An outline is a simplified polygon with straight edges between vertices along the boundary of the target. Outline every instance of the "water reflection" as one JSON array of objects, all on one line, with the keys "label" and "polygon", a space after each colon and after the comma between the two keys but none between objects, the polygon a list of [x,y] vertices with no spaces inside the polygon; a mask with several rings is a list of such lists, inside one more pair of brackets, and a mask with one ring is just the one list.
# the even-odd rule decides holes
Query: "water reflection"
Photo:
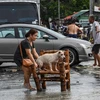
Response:
[{"label": "water reflection", "polygon": [[70,97],[70,91],[62,92],[53,92],[53,90],[48,92],[48,89],[47,91],[43,90],[42,92],[34,92],[34,93],[33,95],[31,91],[25,91],[25,99],[23,100],[67,100],[65,99],[70,100],[71,100]]},{"label": "water reflection", "polygon": [[[79,68],[81,66],[76,67],[80,69],[77,69],[79,70],[73,69],[75,70],[71,69],[71,89],[70,91],[66,90],[65,92],[61,92],[60,83],[61,82],[48,82],[47,85],[47,89],[42,91],[43,92],[31,91],[30,91],[22,87],[23,83],[23,73],[15,72],[16,73],[10,72],[5,73],[7,72],[0,73],[0,100],[99,100],[100,96],[100,70],[98,69],[93,69],[93,67],[86,66],[84,67]],[[33,87],[35,85],[32,78],[31,82]],[[9,87],[11,88],[6,88]]]}]

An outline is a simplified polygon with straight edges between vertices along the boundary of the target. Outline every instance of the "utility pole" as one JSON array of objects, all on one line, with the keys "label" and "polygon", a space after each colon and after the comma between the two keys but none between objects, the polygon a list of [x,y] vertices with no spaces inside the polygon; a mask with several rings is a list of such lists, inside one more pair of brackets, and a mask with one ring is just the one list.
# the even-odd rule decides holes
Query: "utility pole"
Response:
[{"label": "utility pole", "polygon": [[[58,0],[58,26],[60,26],[60,0]],[[58,30],[59,32],[59,27]]]},{"label": "utility pole", "polygon": [[40,0],[35,0],[38,2],[38,6],[39,10],[38,8],[39,13],[38,11],[39,17],[39,25],[41,25],[40,13],[40,5]]},{"label": "utility pole", "polygon": [[40,19],[40,0],[32,0],[37,3],[38,9],[39,21],[39,26],[41,24]]},{"label": "utility pole", "polygon": [[58,18],[60,21],[60,0],[58,0]]},{"label": "utility pole", "polygon": [[94,10],[94,4],[93,6],[94,0],[89,0],[90,5],[89,9],[90,7],[89,12],[89,14],[92,15]]}]

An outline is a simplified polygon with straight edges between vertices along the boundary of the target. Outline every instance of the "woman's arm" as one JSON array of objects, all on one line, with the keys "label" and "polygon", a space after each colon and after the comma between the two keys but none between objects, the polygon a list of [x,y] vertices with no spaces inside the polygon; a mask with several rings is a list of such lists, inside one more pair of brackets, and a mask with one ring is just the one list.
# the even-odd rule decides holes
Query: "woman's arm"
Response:
[{"label": "woman's arm", "polygon": [[26,51],[26,53],[31,61],[32,61],[35,67],[37,67],[37,63],[36,63],[34,58],[32,54],[30,49],[25,49]]},{"label": "woman's arm", "polygon": [[33,48],[32,51],[33,54],[36,59],[39,57],[39,56],[35,48]]}]

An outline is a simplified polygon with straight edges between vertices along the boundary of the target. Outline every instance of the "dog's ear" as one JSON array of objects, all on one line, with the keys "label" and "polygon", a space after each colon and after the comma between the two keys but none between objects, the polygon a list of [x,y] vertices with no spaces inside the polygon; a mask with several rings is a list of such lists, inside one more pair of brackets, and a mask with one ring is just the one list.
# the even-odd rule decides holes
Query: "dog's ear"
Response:
[{"label": "dog's ear", "polygon": [[66,51],[60,50],[59,49],[58,53],[62,53],[63,52],[64,53]]},{"label": "dog's ear", "polygon": [[61,52],[59,49],[58,53],[60,54]]}]

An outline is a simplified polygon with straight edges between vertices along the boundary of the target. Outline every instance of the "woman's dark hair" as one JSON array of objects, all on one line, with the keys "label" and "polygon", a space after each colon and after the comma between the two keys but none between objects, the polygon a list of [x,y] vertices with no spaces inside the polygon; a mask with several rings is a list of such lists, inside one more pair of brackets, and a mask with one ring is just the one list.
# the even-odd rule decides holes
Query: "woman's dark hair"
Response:
[{"label": "woman's dark hair", "polygon": [[33,28],[29,30],[25,35],[26,38],[30,36],[30,34],[33,35],[36,33],[38,33],[38,31]]}]

